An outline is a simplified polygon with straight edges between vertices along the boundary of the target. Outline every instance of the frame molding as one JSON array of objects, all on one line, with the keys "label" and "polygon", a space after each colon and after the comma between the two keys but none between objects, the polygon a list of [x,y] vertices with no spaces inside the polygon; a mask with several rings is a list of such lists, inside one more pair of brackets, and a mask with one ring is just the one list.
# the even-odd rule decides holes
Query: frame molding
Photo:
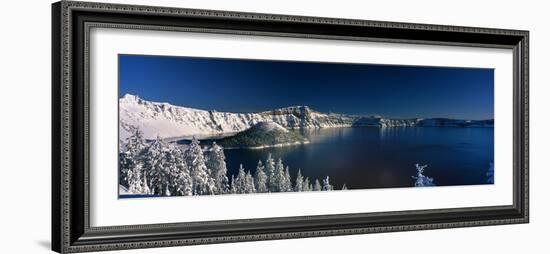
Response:
[{"label": "frame molding", "polygon": [[[52,250],[62,253],[67,253],[231,242],[281,239],[446,228],[525,223],[529,222],[529,182],[528,165],[529,137],[528,78],[529,66],[528,31],[358,20],[249,13],[114,4],[63,1],[52,4]],[[512,206],[474,207],[462,208],[313,216],[141,225],[102,227],[90,227],[89,223],[88,140],[89,136],[88,63],[89,45],[88,34],[91,27],[242,34],[251,35],[349,40],[514,49],[514,201]]]}]

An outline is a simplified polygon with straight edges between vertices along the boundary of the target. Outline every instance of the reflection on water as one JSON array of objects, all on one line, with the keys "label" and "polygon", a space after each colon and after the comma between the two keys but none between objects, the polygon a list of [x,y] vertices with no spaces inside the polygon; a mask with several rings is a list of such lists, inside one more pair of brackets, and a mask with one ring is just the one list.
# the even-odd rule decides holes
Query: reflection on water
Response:
[{"label": "reflection on water", "polygon": [[453,128],[431,127],[380,128],[370,127],[359,127],[355,128],[332,128],[308,130],[302,132],[310,140],[309,144],[253,150],[241,149],[225,151],[229,173],[236,174],[241,162],[246,169],[254,171],[258,160],[265,160],[269,152],[276,158],[280,157],[295,175],[299,168],[305,176],[321,179],[328,175],[336,188],[341,188],[344,182],[349,189],[396,187],[406,187],[415,185],[412,176],[416,174],[415,163],[428,164],[424,174],[433,178],[437,186],[454,185],[486,184],[486,173],[493,159],[493,128]]}]

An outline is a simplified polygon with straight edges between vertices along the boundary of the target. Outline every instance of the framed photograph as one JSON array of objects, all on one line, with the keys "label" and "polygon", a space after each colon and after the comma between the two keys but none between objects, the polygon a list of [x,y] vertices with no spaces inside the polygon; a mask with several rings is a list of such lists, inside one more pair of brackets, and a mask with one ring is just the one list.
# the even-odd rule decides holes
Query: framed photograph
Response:
[{"label": "framed photograph", "polygon": [[295,16],[63,1],[52,5],[52,95],[52,250],[62,253],[355,234],[523,223],[528,223],[528,31]]}]

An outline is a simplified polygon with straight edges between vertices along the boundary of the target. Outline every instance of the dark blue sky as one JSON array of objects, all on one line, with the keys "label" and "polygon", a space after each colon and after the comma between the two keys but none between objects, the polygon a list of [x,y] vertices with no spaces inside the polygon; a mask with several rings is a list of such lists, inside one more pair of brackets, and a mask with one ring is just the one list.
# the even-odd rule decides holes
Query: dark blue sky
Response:
[{"label": "dark blue sky", "polygon": [[256,112],[294,105],[306,105],[317,111],[353,114],[376,114],[388,117],[410,118],[419,117],[442,117],[462,119],[493,119],[494,70],[489,69],[405,66],[284,61],[181,57],[119,55],[119,96],[129,93],[150,101],[165,102],[181,106],[231,112]]}]

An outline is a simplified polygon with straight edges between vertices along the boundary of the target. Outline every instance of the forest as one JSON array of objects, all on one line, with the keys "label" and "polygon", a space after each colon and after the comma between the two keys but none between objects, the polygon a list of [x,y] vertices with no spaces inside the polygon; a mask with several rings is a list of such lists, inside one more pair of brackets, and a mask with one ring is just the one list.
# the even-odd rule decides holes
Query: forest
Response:
[{"label": "forest", "polygon": [[[240,166],[237,175],[228,176],[223,148],[215,143],[208,147],[201,147],[200,142],[194,137],[189,144],[184,146],[168,142],[159,137],[152,141],[144,139],[143,134],[138,128],[134,128],[132,134],[124,143],[120,142],[119,167],[119,184],[125,188],[131,194],[135,194],[155,196],[181,196],[256,193],[318,191],[329,191],[334,190],[334,186],[330,184],[330,176],[326,177],[320,181],[302,175],[300,169],[294,177],[290,175],[289,166],[285,166],[281,158],[275,159],[269,154],[265,161],[259,160],[254,174]],[[344,183],[343,189],[347,189]]]}]

